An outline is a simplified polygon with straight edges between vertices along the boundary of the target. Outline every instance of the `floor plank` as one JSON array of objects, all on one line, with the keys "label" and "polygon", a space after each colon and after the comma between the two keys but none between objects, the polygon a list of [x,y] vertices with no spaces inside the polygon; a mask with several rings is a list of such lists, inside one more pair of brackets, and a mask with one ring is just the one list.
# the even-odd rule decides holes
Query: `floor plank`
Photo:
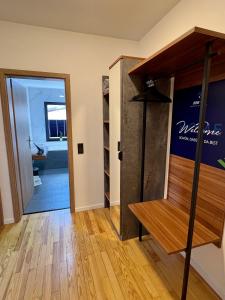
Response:
[{"label": "floor plank", "polygon": [[[24,216],[18,224],[5,226],[0,234],[0,299],[40,299],[84,300],[89,299],[138,299],[148,299],[179,299],[182,281],[183,261],[179,255],[167,256],[162,250],[151,238],[147,238],[141,243],[136,239],[121,242],[110,223],[107,209],[99,209],[77,213],[73,215],[67,210],[55,211]],[[188,299],[199,299],[210,300],[219,299],[194,271],[191,271]]]}]

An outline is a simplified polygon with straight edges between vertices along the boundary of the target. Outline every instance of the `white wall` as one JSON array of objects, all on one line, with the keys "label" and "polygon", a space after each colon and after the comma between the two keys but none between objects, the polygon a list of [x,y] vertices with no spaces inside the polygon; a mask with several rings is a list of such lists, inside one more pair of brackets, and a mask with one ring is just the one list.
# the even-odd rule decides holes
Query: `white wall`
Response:
[{"label": "white wall", "polygon": [[[213,1],[209,0],[182,0],[140,41],[140,47],[141,55],[145,56],[149,56],[163,47],[193,27],[197,26],[225,33],[225,0],[219,0]],[[213,245],[204,246],[193,250],[192,255],[192,263],[209,284],[216,290],[223,299],[225,299],[225,236],[223,239],[223,244],[221,249],[219,249]]]},{"label": "white wall", "polygon": [[156,24],[153,29],[148,32],[140,41],[140,51],[141,55],[147,57],[163,47],[193,27],[197,26],[221,32],[225,33],[225,0],[181,0],[161,21]]},{"label": "white wall", "polygon": [[[47,148],[49,151],[54,150],[67,150],[67,141],[47,141],[46,136],[46,130],[45,111],[44,102],[65,102],[65,98],[61,98],[58,96],[66,94],[64,89],[48,88],[32,87],[28,87],[28,97],[30,121],[31,124],[30,129],[33,142],[37,144],[38,146]],[[37,150],[35,146],[31,148]]]},{"label": "white wall", "polygon": [[[66,73],[71,74],[72,117],[74,150],[75,184],[75,193],[76,209],[82,209],[88,207],[95,207],[102,206],[104,201],[103,186],[103,142],[102,109],[102,95],[101,93],[102,75],[108,75],[108,67],[120,54],[134,55],[138,55],[138,42],[124,40],[76,33],[17,24],[5,22],[0,22],[1,49],[0,50],[0,67],[4,68],[21,69],[39,71]],[[2,194],[5,220],[12,217],[12,212],[11,197],[9,191],[9,182],[5,148],[2,144],[0,147],[0,163],[4,168],[4,180],[0,182],[1,189],[6,189]],[[80,142],[84,142],[84,155],[77,155],[77,148],[76,144]],[[0,130],[2,141],[4,140],[1,126]],[[0,126],[2,123],[2,114],[0,114]]]}]

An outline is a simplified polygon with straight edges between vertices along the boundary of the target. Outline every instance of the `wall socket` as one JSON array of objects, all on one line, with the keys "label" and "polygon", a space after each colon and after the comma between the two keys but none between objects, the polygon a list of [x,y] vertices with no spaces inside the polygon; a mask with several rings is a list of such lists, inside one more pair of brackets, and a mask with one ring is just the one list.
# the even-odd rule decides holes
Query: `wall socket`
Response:
[{"label": "wall socket", "polygon": [[84,152],[84,147],[83,143],[79,143],[77,144],[78,148],[78,154],[83,154]]}]

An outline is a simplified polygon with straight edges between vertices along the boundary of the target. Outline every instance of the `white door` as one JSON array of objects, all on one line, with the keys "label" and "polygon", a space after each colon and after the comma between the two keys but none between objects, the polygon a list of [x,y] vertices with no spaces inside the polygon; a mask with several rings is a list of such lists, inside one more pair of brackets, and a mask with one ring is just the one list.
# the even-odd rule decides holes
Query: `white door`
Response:
[{"label": "white door", "polygon": [[120,203],[120,161],[118,158],[118,142],[120,142],[121,134],[121,80],[120,76],[121,66],[121,62],[119,61],[110,69],[109,80],[110,93],[109,102],[109,109],[110,131],[110,206],[119,205]]},{"label": "white door", "polygon": [[12,100],[13,104],[15,125],[17,144],[17,148],[19,163],[20,178],[22,193],[23,205],[24,210],[32,197],[33,193],[33,175],[32,156],[30,144],[30,135],[28,113],[28,108],[27,99],[26,88],[21,85],[14,79],[10,79]]}]

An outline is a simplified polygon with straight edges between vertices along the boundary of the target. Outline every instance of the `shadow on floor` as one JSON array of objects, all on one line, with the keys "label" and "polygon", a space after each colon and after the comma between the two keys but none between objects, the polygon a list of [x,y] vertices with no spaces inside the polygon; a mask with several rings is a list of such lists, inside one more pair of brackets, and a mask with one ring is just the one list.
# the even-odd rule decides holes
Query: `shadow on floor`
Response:
[{"label": "shadow on floor", "polygon": [[26,214],[38,212],[68,208],[70,207],[69,184],[69,180],[68,169],[63,168],[59,169],[50,169],[38,172],[41,179],[42,183],[41,185],[34,187],[34,193],[32,198],[24,210],[25,215]]}]

